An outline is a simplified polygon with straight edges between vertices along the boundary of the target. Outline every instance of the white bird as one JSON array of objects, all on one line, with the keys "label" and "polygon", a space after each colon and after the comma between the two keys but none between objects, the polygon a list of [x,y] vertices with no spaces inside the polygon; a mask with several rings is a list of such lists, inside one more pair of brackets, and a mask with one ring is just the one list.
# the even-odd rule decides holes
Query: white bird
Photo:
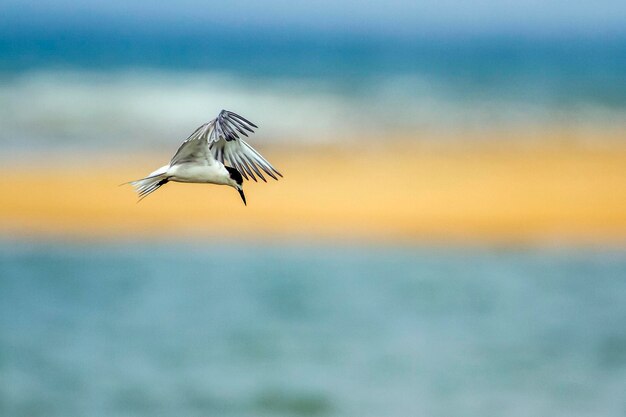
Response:
[{"label": "white bird", "polygon": [[[261,170],[274,179],[278,179],[276,175],[283,177],[270,163],[239,136],[241,134],[247,137],[246,131],[253,133],[253,128],[258,128],[255,124],[237,114],[223,109],[216,118],[204,124],[195,130],[180,146],[168,165],[163,166],[142,179],[130,182],[139,196],[141,200],[168,182],[205,183],[231,186],[238,191],[245,205],[246,199],[243,190],[243,177],[247,180],[249,175],[256,183],[255,174],[265,182],[267,182]],[[225,160],[229,163],[232,167],[225,165]]]}]

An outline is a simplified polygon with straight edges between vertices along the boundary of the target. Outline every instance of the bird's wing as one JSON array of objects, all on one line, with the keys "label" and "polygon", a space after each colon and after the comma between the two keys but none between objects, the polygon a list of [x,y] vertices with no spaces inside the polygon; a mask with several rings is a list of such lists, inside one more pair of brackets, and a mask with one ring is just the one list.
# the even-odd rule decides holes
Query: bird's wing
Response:
[{"label": "bird's wing", "polygon": [[249,132],[254,133],[253,128],[258,128],[255,124],[251,122],[239,115],[226,110],[222,110],[216,119],[208,123],[211,127],[208,137],[209,148],[214,158],[223,163],[225,160],[236,168],[247,181],[249,176],[256,182],[255,174],[265,182],[267,182],[261,171],[263,171],[268,175],[276,180],[278,179],[275,175],[282,176],[270,163],[239,136],[240,134],[247,137]]},{"label": "bird's wing", "polygon": [[209,134],[212,130],[215,121],[211,121],[199,127],[182,143],[171,160],[170,165],[171,166],[178,164],[191,162],[202,163],[209,163],[214,160],[214,156],[209,150],[207,139]]}]

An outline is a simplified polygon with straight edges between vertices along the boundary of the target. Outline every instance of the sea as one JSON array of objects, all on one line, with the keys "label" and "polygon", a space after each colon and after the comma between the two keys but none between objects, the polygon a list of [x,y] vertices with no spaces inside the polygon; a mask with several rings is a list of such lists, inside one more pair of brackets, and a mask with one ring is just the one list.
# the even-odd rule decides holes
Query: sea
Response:
[{"label": "sea", "polygon": [[[7,152],[102,149],[113,152],[121,146],[138,149],[148,146],[176,146],[198,125],[213,118],[223,108],[239,112],[260,126],[259,135],[267,143],[298,145],[337,143],[338,138],[353,143],[386,140],[440,141],[449,136],[459,139],[481,137],[481,133],[513,131],[521,134],[494,136],[505,142],[511,136],[527,140],[548,129],[561,131],[624,132],[626,121],[626,35],[580,36],[456,35],[396,37],[370,34],[336,36],[328,33],[212,29],[208,26],[174,30],[163,27],[108,26],[94,23],[90,25],[64,27],[52,24],[33,26],[8,25],[0,30],[0,144]],[[602,136],[590,134],[588,140]]]},{"label": "sea", "polygon": [[626,258],[623,248],[525,248],[344,245],[298,242],[133,242],[117,243],[9,242],[0,243],[0,415],[13,417],[134,416],[477,416],[623,417],[626,406]]},{"label": "sea", "polygon": [[[164,238],[138,238],[132,241],[76,241],[0,234],[0,417],[268,416],[453,417],[624,417],[626,408],[626,253],[623,244],[588,247],[568,244],[513,246],[368,243],[321,241],[267,241]],[[175,148],[192,130],[224,108],[238,112],[260,126],[255,138],[264,146],[360,146],[398,139],[415,141],[474,140],[484,131],[498,140],[524,140],[545,129],[580,132],[625,132],[626,116],[626,37],[443,36],[433,37],[337,36],[302,32],[213,30],[87,26],[65,27],[52,25],[0,27],[0,163],[33,164],[33,156],[45,155],[47,162],[90,161],[100,155],[144,154]],[[500,138],[492,132],[522,132]]]}]

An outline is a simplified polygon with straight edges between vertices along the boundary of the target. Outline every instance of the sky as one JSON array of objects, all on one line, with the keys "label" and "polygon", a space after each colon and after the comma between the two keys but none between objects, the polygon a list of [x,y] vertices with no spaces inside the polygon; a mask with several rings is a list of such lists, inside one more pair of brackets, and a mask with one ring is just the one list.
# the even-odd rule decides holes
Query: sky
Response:
[{"label": "sky", "polygon": [[265,28],[269,30],[293,29],[324,32],[349,32],[402,34],[473,33],[507,33],[531,35],[605,34],[626,33],[626,1],[616,0],[574,1],[570,0],[475,0],[471,1],[441,0],[410,1],[394,0],[374,0],[370,1],[344,0],[293,1],[285,0],[231,0],[227,2],[184,0],[173,2],[156,2],[144,0],[86,0],[80,1],[58,0],[3,0],[0,4],[0,23],[7,26],[31,23],[43,26],[142,22],[144,26],[164,24],[190,28],[209,25],[234,29],[246,28]]}]

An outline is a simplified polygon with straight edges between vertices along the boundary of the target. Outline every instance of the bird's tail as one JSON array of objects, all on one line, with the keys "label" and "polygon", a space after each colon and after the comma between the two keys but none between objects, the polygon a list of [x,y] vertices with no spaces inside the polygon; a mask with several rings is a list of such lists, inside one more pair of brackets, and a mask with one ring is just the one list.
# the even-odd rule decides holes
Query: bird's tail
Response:
[{"label": "bird's tail", "polygon": [[158,175],[148,176],[148,177],[134,181],[129,182],[135,189],[139,197],[139,201],[140,201],[147,196],[168,182],[168,177],[164,174],[160,174]]}]

